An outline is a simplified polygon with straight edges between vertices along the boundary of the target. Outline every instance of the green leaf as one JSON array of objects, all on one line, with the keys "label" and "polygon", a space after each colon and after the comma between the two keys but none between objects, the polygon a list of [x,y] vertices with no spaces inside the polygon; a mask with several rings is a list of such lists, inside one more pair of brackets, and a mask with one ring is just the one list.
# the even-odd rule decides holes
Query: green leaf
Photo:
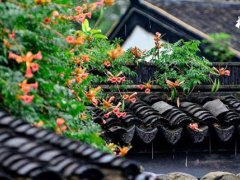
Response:
[{"label": "green leaf", "polygon": [[107,36],[106,36],[102,34],[94,34],[93,37],[97,39],[107,39]]},{"label": "green leaf", "polygon": [[174,87],[171,91],[171,99],[174,100],[176,98],[177,94],[177,92],[175,88]]},{"label": "green leaf", "polygon": [[89,22],[86,18],[82,24],[82,31],[85,32],[89,32],[91,29],[89,25]]},{"label": "green leaf", "polygon": [[220,88],[220,80],[218,78],[216,88],[215,92],[217,92]]},{"label": "green leaf", "polygon": [[211,92],[215,92],[216,87],[217,83],[215,78],[214,81],[214,82],[211,89]]},{"label": "green leaf", "polygon": [[215,79],[213,84],[212,87],[211,92],[217,92],[219,90],[220,86],[220,80],[219,79]]},{"label": "green leaf", "polygon": [[126,109],[125,108],[125,101],[123,101],[122,106],[122,110]]},{"label": "green leaf", "polygon": [[101,33],[101,29],[92,29],[91,32],[91,34],[97,34]]}]

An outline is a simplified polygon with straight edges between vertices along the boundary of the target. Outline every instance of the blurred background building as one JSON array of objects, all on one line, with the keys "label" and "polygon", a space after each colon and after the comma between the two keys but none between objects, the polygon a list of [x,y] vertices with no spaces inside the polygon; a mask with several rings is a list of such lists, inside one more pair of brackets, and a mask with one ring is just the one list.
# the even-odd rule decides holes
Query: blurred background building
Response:
[{"label": "blurred background building", "polygon": [[[101,23],[100,26],[109,36],[111,40],[117,37],[121,38],[126,42],[122,45],[126,50],[130,47],[137,46],[142,49],[148,49],[153,46],[153,41],[149,41],[157,31],[165,35],[164,40],[171,42],[175,41],[180,38],[187,39],[199,39],[206,38],[206,35],[210,35],[214,33],[224,33],[229,35],[231,39],[231,45],[235,50],[240,50],[240,30],[235,26],[237,20],[240,15],[240,0],[129,0],[118,0],[112,8],[108,8]],[[191,34],[186,34],[181,29],[187,26],[192,31],[200,37],[197,37]],[[143,16],[132,13],[132,11],[137,11]],[[179,34],[178,37],[170,38],[174,34]],[[163,28],[171,29],[171,32],[165,29]],[[166,22],[165,16],[167,18],[169,22]],[[155,26],[156,20],[158,25]],[[106,22],[104,18],[108,19]],[[180,28],[179,25],[184,27]]]}]

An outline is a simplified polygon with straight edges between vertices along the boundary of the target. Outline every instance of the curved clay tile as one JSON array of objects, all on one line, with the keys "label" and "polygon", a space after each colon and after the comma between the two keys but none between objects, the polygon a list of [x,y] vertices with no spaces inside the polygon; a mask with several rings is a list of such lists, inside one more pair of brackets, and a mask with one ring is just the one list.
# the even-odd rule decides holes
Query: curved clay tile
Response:
[{"label": "curved clay tile", "polygon": [[[65,137],[57,135],[48,130],[35,127],[22,120],[15,118],[4,112],[0,111],[0,153],[0,166],[4,167],[6,171],[14,175],[14,177],[32,177],[36,178],[49,176],[50,177],[57,177],[51,179],[66,178],[74,177],[78,179],[94,179],[98,180],[111,175],[118,176],[123,176],[120,178],[132,178],[140,173],[140,167],[134,163],[112,155],[107,153],[104,153],[88,145],[82,143],[78,141],[69,139]],[[121,172],[114,175],[115,171]],[[108,169],[108,171],[103,171],[103,169]]]}]

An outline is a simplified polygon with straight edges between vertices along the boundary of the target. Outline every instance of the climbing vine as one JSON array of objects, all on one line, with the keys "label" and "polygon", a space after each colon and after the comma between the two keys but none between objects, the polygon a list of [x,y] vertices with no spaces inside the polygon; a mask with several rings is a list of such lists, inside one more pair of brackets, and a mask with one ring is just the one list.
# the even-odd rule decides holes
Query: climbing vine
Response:
[{"label": "climbing vine", "polygon": [[[115,1],[96,1],[89,4],[78,1],[69,1],[59,0],[55,1],[35,0],[5,0],[0,2],[0,102],[1,109],[26,120],[31,123],[37,126],[50,129],[60,134],[89,143],[103,150],[109,151],[104,141],[100,136],[101,130],[99,126],[92,121],[92,116],[87,106],[96,106],[100,108],[104,107],[105,102],[101,87],[96,84],[104,82],[123,84],[126,80],[125,76],[130,70],[126,67],[121,65],[130,60],[129,53],[125,53],[119,45],[119,41],[110,42],[104,34],[98,29],[92,29],[89,24],[93,12],[102,10],[105,5],[109,6]],[[125,114],[116,101],[116,106],[112,102],[111,113],[114,108],[117,116],[124,116]]]}]

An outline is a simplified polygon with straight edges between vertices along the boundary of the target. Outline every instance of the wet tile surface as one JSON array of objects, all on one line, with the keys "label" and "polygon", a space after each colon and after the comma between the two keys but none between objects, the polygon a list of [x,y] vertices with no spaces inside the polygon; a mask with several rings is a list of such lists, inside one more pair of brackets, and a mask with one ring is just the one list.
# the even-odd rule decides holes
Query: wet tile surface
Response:
[{"label": "wet tile surface", "polygon": [[168,153],[166,154],[154,154],[154,158],[152,160],[152,154],[129,154],[128,158],[137,162],[143,165],[144,169],[148,172],[152,172],[158,174],[166,174],[170,172],[182,172],[187,173],[199,178],[210,172],[215,171],[223,171],[230,172],[236,174],[240,173],[240,154],[235,155],[233,154],[217,153],[219,154],[197,153],[188,153],[186,157],[186,153]]}]

